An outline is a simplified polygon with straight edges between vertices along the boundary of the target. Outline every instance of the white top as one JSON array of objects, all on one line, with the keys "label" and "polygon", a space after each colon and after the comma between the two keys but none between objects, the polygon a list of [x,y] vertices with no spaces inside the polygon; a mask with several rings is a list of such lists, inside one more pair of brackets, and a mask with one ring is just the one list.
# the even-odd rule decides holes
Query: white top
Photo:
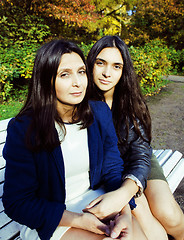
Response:
[{"label": "white top", "polygon": [[78,124],[65,124],[66,132],[66,134],[63,141],[63,133],[59,125],[56,122],[56,128],[58,132],[59,138],[61,141],[61,146],[64,162],[65,169],[66,195],[66,204],[67,206],[67,202],[79,196],[84,193],[88,190],[90,185],[89,178],[89,160],[88,141],[87,128],[83,129],[80,129],[80,125]]}]

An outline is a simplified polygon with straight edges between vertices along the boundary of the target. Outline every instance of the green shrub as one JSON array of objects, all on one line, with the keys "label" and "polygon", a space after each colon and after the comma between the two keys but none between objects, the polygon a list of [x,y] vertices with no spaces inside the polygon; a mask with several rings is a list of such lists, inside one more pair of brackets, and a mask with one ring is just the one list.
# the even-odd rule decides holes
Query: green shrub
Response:
[{"label": "green shrub", "polygon": [[0,79],[1,89],[1,93],[0,94],[4,101],[5,100],[10,97],[13,86],[13,80],[17,79],[17,81],[22,78],[29,79],[31,76],[33,65],[35,53],[38,46],[39,45],[23,43],[21,47],[14,45],[13,45],[9,47],[4,50],[3,48],[0,48],[0,73],[1,77]]},{"label": "green shrub", "polygon": [[13,45],[20,46],[26,42],[32,43],[40,44],[50,35],[50,31],[49,27],[45,24],[44,25],[44,20],[37,16],[28,15],[24,15],[21,19],[12,18],[4,17],[6,16],[0,17],[1,32],[0,30],[0,42],[1,46],[5,48]]},{"label": "green shrub", "polygon": [[169,47],[167,54],[168,58],[171,62],[172,69],[171,70],[171,74],[175,75],[180,74],[184,75],[184,49],[182,50],[177,50],[173,47]]},{"label": "green shrub", "polygon": [[1,29],[0,36],[0,89],[0,100],[7,100],[12,94],[13,86],[13,82],[16,78],[18,82],[22,78],[26,79],[30,79],[32,71],[34,59],[36,51],[40,45],[44,40],[50,33],[48,26],[44,25],[42,19],[37,18],[33,16],[25,16],[21,23],[19,25],[16,21],[10,22],[9,18],[3,17],[0,18]]},{"label": "green shrub", "polygon": [[83,52],[85,57],[87,57],[88,54],[90,50],[94,44],[94,42],[90,43],[91,44],[86,44],[83,42],[82,41],[79,45],[79,46]]},{"label": "green shrub", "polygon": [[163,79],[163,76],[169,74],[172,68],[171,60],[169,60],[167,50],[168,52],[168,48],[159,40],[154,40],[151,42],[146,44],[142,47],[136,47],[131,46],[129,50],[133,61],[135,70],[137,75],[139,79],[141,88],[144,95],[151,95],[156,92],[157,92],[166,84],[166,80]]},{"label": "green shrub", "polygon": [[[184,72],[184,49],[181,51],[177,51],[172,47],[168,48],[163,42],[157,39],[140,47],[135,47],[131,46],[129,49],[134,65],[134,67],[139,79],[141,88],[144,95],[151,95],[154,93],[159,91],[167,82],[162,76],[170,74],[178,74],[178,72]],[[0,97],[4,100],[10,99],[15,99],[19,95],[25,92],[24,85],[22,85],[21,78],[29,80],[31,76],[35,54],[37,49],[40,45],[43,40],[44,35],[41,34],[42,37],[39,38],[35,36],[35,39],[28,40],[26,41],[18,40],[13,44],[7,44],[5,40],[6,47],[0,42],[0,72],[1,76],[0,81]],[[86,57],[89,51],[94,43],[86,44],[82,42],[79,46],[83,51]],[[20,88],[14,88],[14,84],[15,78],[17,84]]]}]

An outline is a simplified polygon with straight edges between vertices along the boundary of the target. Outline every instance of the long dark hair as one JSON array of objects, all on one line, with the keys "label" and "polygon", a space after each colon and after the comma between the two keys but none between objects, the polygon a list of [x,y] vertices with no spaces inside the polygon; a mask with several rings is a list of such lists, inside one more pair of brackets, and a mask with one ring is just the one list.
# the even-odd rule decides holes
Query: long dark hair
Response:
[{"label": "long dark hair", "polygon": [[[119,81],[115,87],[113,98],[112,111],[113,119],[116,130],[118,137],[120,143],[124,143],[128,141],[129,127],[129,120],[133,123],[136,131],[139,136],[142,137],[139,127],[138,119],[144,128],[149,142],[151,141],[151,119],[147,105],[141,92],[140,86],[136,76],[131,57],[129,53],[128,48],[124,42],[117,36],[105,36],[95,43],[88,54],[87,61],[89,72],[89,79],[92,85],[91,92],[91,98],[93,99],[105,101],[103,93],[95,84],[93,80],[93,70],[97,55],[105,48],[112,47],[118,48],[122,56],[124,65],[122,75]],[[120,129],[123,121],[126,125],[126,140],[124,141],[121,136]]]},{"label": "long dark hair", "polygon": [[[77,45],[69,41],[61,40],[54,40],[45,44],[38,50],[35,58],[33,71],[32,76],[29,87],[28,96],[24,106],[16,117],[18,120],[21,115],[29,115],[31,112],[31,118],[32,120],[28,132],[27,137],[27,141],[28,145],[31,149],[36,151],[44,149],[52,150],[54,147],[59,145],[58,139],[56,136],[55,126],[54,122],[57,121],[64,130],[64,124],[57,111],[56,106],[57,99],[56,96],[55,83],[58,67],[60,63],[61,58],[63,54],[68,53],[74,52],[78,54],[81,58],[86,66],[87,67],[83,53]],[[88,88],[86,94],[83,100],[80,104],[76,105],[75,111],[73,113],[73,122],[81,122],[81,128],[85,128],[89,126],[92,122],[93,118],[91,110],[88,104]],[[32,132],[34,132],[34,141],[31,140]]]}]

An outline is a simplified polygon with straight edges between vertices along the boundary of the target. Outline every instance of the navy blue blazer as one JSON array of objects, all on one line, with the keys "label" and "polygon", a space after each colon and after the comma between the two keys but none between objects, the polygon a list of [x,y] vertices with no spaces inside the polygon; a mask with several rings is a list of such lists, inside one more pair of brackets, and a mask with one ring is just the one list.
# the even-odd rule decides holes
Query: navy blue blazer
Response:
[{"label": "navy blue blazer", "polygon": [[[50,238],[61,220],[63,212],[65,208],[65,184],[64,165],[62,153],[60,146],[56,147],[52,152],[42,151],[38,153],[34,153],[27,149],[25,142],[25,135],[30,121],[27,116],[23,116],[21,121],[11,120],[8,126],[6,143],[3,151],[3,155],[6,160],[5,182],[4,187],[3,202],[5,209],[5,213],[14,220],[33,229],[36,229],[40,238],[46,240]],[[111,111],[105,103],[101,102],[89,102],[94,115],[94,120],[92,124],[88,129],[88,139],[90,162],[90,186],[93,190],[103,183],[107,192],[119,188],[122,182],[123,161],[120,156],[117,145],[117,139],[112,120]]]}]

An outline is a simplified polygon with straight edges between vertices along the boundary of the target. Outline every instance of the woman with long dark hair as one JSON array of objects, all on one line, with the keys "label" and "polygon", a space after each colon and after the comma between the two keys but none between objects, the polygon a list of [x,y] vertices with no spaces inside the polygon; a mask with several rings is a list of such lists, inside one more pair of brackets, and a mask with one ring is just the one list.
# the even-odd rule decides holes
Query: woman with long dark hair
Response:
[{"label": "woman with long dark hair", "polygon": [[[168,233],[178,240],[184,239],[184,218],[181,210],[172,195],[162,170],[156,158],[152,153],[150,144],[151,142],[151,119],[149,111],[143,96],[136,76],[131,58],[126,44],[117,36],[105,36],[95,43],[88,55],[87,62],[89,69],[89,76],[92,86],[91,98],[95,100],[100,100],[106,102],[109,106],[112,112],[113,119],[118,139],[118,146],[125,164],[124,177],[126,184],[129,184],[127,197],[123,202],[125,205],[132,196],[137,196],[136,202],[138,207],[132,211],[139,218],[138,212],[147,211],[148,218],[139,219],[147,235],[148,239],[156,239],[157,235],[159,239],[162,239],[159,231],[155,232],[156,235],[153,234],[153,228],[154,224],[163,232],[161,228],[159,226],[159,222],[162,224]],[[102,204],[101,197],[100,197],[89,205],[90,212],[97,213]],[[101,203],[95,207],[90,209],[95,202],[96,205],[99,200]],[[151,160],[151,173],[149,172],[150,158]],[[100,213],[103,215],[110,213]],[[152,218],[152,213],[156,219]],[[140,196],[143,191],[144,195]],[[163,233],[163,240],[165,235]],[[147,199],[146,202],[145,195]]]},{"label": "woman with long dark hair", "polygon": [[[117,139],[110,110],[105,103],[88,101],[88,89],[87,68],[84,57],[81,51],[74,43],[62,40],[54,40],[41,47],[38,51],[35,59],[33,72],[30,84],[27,100],[24,106],[17,116],[11,120],[8,126],[6,143],[2,153],[6,161],[5,182],[4,187],[3,202],[6,214],[14,220],[22,224],[20,235],[23,240],[30,240],[49,239],[54,240],[81,239],[104,239],[106,235],[111,234],[111,227],[92,214],[82,211],[85,205],[90,201],[106,191],[113,191],[121,187],[123,166],[117,146]],[[119,236],[127,236],[127,239],[146,239],[144,234],[135,219],[131,214],[130,207],[136,207],[133,200],[118,212],[113,214],[113,226],[124,226]],[[99,187],[103,184],[103,189]]]}]

